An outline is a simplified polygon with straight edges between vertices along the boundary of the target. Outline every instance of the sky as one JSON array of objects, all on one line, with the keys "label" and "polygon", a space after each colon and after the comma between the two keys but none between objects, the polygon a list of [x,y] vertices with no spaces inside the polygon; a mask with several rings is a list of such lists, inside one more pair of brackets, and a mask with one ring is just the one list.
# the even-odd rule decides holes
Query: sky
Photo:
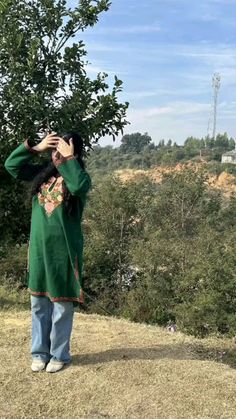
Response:
[{"label": "sky", "polygon": [[[86,45],[87,57],[90,63],[87,67],[88,75],[94,79],[100,70],[109,73],[108,82],[112,88],[115,74],[123,81],[123,92],[119,94],[119,102],[128,101],[130,105],[127,115],[130,124],[123,129],[125,134],[137,132],[148,133],[156,145],[162,139],[171,139],[182,145],[188,136],[205,137],[208,133],[208,126],[212,134],[212,103],[213,99],[212,76],[216,72],[222,76],[218,102],[217,132],[226,133],[236,138],[236,0],[142,0],[113,0],[110,10],[101,14],[97,24],[76,37],[82,39]],[[100,140],[99,145],[104,146],[109,144],[115,147],[120,145],[121,135],[114,142],[108,137]],[[71,0],[75,5],[77,0]]]}]

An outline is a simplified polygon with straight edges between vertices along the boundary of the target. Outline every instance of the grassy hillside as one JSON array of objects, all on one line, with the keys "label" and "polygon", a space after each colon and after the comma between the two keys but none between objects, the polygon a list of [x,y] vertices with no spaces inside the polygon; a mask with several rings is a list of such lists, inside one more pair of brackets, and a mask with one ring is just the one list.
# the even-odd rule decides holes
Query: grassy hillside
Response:
[{"label": "grassy hillside", "polygon": [[20,312],[5,311],[0,314],[1,328],[0,340],[1,362],[0,379],[1,385],[0,400],[1,418],[84,418],[89,419],[112,418],[122,418],[177,419],[235,418],[236,406],[236,357],[235,344],[232,340],[211,338],[203,341],[185,335],[177,331],[173,333],[161,328],[105,316],[77,313],[75,317],[71,348],[73,357],[73,364],[56,374],[40,373],[32,373],[30,369],[31,358],[29,353],[30,331],[30,311]]}]

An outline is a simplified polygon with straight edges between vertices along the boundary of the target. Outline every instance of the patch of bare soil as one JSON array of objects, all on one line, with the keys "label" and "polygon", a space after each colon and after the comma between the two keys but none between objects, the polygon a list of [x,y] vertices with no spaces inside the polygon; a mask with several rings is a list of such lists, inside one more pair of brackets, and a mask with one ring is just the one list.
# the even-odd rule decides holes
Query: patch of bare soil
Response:
[{"label": "patch of bare soil", "polygon": [[[201,169],[203,166],[207,168],[207,163],[192,163],[190,162],[185,164],[178,164],[173,167],[163,167],[159,166],[146,170],[125,169],[117,170],[114,173],[120,178],[122,182],[126,182],[135,181],[143,178],[143,176],[146,176],[158,183],[161,183],[163,176],[163,174],[173,172],[178,172],[183,170],[184,168],[189,167],[195,170]],[[236,193],[236,178],[235,176],[225,172],[222,172],[219,176],[213,175],[209,175],[209,186],[221,190],[225,194],[229,196]]]}]

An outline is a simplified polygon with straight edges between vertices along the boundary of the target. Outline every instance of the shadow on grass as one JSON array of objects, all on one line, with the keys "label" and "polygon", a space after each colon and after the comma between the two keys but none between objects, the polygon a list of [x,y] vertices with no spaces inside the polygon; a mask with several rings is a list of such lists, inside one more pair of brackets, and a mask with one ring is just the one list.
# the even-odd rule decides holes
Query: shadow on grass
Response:
[{"label": "shadow on grass", "polygon": [[[189,344],[184,343],[182,344],[160,345],[156,347],[128,348],[123,348],[111,349],[96,353],[86,354],[77,354],[72,357],[72,361],[74,365],[80,365],[80,366],[92,364],[99,364],[114,361],[125,361],[137,359],[138,360],[156,360],[160,359],[183,360],[194,360],[211,361],[225,364],[234,369],[236,369],[236,349],[224,349],[223,345],[209,349],[202,344],[197,343]],[[102,367],[100,364],[98,370]]]},{"label": "shadow on grass", "polygon": [[4,297],[0,297],[0,309],[1,311],[14,310],[18,310],[23,311],[21,310],[27,311],[30,309],[30,305],[29,302],[25,301],[15,301]]}]

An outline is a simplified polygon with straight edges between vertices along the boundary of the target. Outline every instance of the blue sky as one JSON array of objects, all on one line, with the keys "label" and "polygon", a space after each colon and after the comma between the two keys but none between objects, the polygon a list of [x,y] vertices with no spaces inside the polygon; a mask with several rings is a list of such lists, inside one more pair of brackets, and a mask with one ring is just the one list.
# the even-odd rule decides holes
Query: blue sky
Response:
[{"label": "blue sky", "polygon": [[[156,144],[161,138],[172,139],[181,145],[189,135],[202,137],[207,134],[212,98],[211,78],[214,72],[221,73],[221,87],[219,95],[217,130],[236,137],[236,0],[146,0],[142,1],[132,0],[113,0],[110,10],[102,15],[97,25],[78,35],[78,39],[83,39],[88,53],[87,58],[90,62],[87,71],[90,77],[94,77],[98,71],[106,71],[109,75],[108,80],[111,86],[115,74],[124,81],[123,90],[119,97],[121,101],[129,101],[128,119],[132,123],[125,129],[125,133],[140,132],[148,132]],[[111,138],[101,139],[100,145],[111,144],[115,147],[120,145],[120,135],[114,144]]]}]

